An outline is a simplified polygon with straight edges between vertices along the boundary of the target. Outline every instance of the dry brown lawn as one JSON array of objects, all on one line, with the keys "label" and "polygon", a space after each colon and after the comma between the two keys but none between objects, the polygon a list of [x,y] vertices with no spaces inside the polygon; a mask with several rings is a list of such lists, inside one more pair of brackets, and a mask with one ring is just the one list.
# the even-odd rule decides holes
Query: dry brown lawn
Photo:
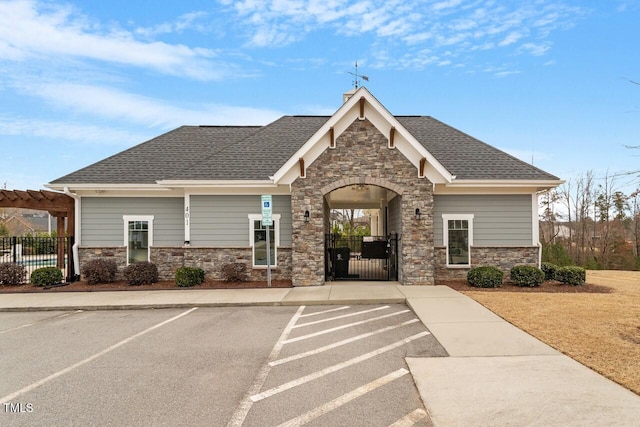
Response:
[{"label": "dry brown lawn", "polygon": [[469,290],[461,291],[485,306],[503,318],[558,350],[640,395],[640,272],[616,271],[587,271],[587,283],[607,286],[614,290],[610,293],[589,293],[497,292]]}]

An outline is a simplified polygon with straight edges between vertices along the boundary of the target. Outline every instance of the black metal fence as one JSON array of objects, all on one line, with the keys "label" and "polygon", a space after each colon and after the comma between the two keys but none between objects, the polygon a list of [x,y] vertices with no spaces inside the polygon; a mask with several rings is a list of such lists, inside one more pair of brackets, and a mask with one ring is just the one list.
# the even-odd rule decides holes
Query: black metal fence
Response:
[{"label": "black metal fence", "polygon": [[62,269],[67,281],[73,281],[74,273],[71,247],[73,244],[73,237],[0,237],[0,263],[15,263],[26,267],[28,278],[34,270],[44,267],[57,267]]},{"label": "black metal fence", "polygon": [[397,234],[385,236],[346,237],[335,234],[325,234],[325,280],[345,280],[384,281],[397,280]]}]

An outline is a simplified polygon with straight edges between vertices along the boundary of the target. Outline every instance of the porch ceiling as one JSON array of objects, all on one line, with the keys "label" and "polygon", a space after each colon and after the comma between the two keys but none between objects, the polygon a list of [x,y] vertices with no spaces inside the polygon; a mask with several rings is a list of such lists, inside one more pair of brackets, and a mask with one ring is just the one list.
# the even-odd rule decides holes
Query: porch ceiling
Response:
[{"label": "porch ceiling", "polygon": [[370,185],[353,185],[337,189],[326,195],[327,202],[331,208],[336,209],[354,208],[361,209],[378,209],[384,206],[390,200],[397,195],[394,192],[378,186]]}]

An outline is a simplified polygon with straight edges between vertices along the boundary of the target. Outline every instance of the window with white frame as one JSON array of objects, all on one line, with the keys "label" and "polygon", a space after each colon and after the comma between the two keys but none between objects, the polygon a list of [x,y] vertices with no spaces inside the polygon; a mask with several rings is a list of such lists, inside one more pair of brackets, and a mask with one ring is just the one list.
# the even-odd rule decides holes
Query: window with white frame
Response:
[{"label": "window with white frame", "polygon": [[150,261],[150,253],[149,249],[153,244],[153,224],[154,216],[123,215],[124,225],[124,243],[127,249],[127,265],[137,262]]},{"label": "window with white frame", "polygon": [[[249,227],[250,245],[252,248],[252,264],[253,268],[267,268],[267,227],[261,223],[262,216],[259,214],[249,214]],[[270,254],[270,260],[269,264],[273,267],[277,266],[277,249],[280,243],[279,230],[280,214],[274,214],[272,217],[272,226],[269,226]]]},{"label": "window with white frame", "polygon": [[446,248],[446,265],[452,267],[466,267],[470,266],[470,249],[473,244],[473,214],[443,214],[443,243]]}]

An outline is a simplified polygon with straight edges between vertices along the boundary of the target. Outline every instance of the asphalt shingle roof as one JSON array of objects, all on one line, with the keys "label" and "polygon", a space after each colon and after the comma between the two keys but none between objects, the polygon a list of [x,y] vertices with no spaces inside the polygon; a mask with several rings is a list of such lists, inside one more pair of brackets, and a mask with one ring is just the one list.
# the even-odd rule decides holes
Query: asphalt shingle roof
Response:
[{"label": "asphalt shingle roof", "polygon": [[72,173],[52,181],[52,184],[59,183],[82,183],[127,184],[131,183],[140,184],[152,184],[159,180],[171,178],[191,165],[230,147],[263,128],[259,126],[245,126],[241,127],[229,126],[182,126],[171,131]]},{"label": "asphalt shingle roof", "polygon": [[[285,116],[266,126],[183,126],[155,138],[53,181],[52,184],[152,184],[159,180],[267,180],[328,120],[329,116]],[[428,116],[397,116],[397,120],[457,179],[554,180],[558,178],[513,157],[497,149]]]},{"label": "asphalt shingle roof", "polygon": [[429,116],[399,116],[395,118],[454,176],[458,179],[535,180],[558,180],[559,178],[518,159],[494,147],[464,133]]}]

